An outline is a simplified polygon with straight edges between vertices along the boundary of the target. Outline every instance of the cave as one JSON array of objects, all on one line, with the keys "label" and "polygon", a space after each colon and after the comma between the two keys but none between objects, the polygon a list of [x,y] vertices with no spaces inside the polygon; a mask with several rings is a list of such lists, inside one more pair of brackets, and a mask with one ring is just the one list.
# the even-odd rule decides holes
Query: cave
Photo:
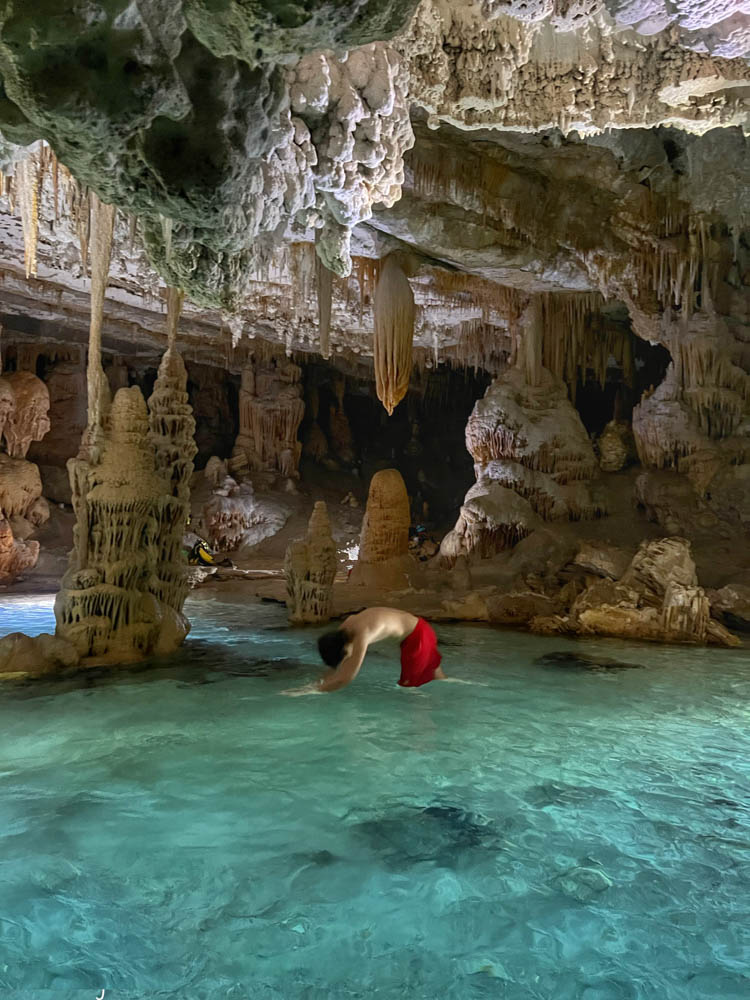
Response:
[{"label": "cave", "polygon": [[0,873],[0,989],[11,995],[217,997],[310,1000],[362,997],[726,1000],[748,994],[741,824],[750,758],[745,701],[750,602],[750,9],[747,0],[262,0],[87,0],[86,4],[10,3],[0,6]]}]

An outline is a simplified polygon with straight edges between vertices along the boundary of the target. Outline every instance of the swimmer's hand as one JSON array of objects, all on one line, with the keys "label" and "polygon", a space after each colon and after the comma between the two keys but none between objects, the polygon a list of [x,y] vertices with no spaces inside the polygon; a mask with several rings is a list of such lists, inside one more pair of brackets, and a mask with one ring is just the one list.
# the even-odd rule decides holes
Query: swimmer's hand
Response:
[{"label": "swimmer's hand", "polygon": [[299,688],[287,689],[281,692],[282,695],[293,697],[308,695],[320,694],[325,693],[321,690],[318,682],[314,682]]}]

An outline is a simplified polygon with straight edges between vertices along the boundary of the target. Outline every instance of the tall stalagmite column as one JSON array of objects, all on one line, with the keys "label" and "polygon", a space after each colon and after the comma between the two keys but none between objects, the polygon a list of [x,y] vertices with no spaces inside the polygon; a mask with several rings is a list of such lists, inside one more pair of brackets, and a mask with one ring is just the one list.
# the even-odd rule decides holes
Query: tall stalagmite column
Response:
[{"label": "tall stalagmite column", "polygon": [[287,589],[287,605],[290,622],[298,623],[322,623],[330,619],[334,578],[337,566],[337,548],[332,536],[326,503],[317,501],[310,519],[306,538],[293,543],[287,548],[284,565]]},{"label": "tall stalagmite column", "polygon": [[92,309],[87,377],[88,391],[88,421],[77,457],[68,462],[76,517],[75,546],[55,604],[57,635],[73,644],[83,659],[111,662],[126,662],[174,650],[190,629],[181,609],[187,592],[187,564],[179,551],[189,503],[189,483],[195,451],[193,418],[186,391],[186,371],[174,345],[182,295],[171,289],[168,294],[168,344],[150,402],[150,414],[139,388],[120,388],[112,402],[101,362],[101,327],[115,213],[92,195]]},{"label": "tall stalagmite column", "polygon": [[384,592],[408,587],[408,572],[414,569],[414,562],[408,554],[409,529],[411,521],[409,499],[404,481],[397,469],[385,469],[375,474],[371,480],[366,509],[361,531],[359,558],[352,571],[351,583],[370,585]]}]

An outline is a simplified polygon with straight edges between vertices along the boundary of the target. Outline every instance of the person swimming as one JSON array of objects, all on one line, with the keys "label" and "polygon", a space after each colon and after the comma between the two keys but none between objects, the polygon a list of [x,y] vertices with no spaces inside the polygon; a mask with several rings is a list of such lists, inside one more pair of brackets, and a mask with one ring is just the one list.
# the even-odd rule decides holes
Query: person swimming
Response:
[{"label": "person swimming", "polygon": [[426,621],[407,612],[385,607],[373,607],[346,618],[339,629],[323,634],[318,641],[319,652],[324,662],[335,671],[317,682],[284,694],[326,693],[338,690],[348,685],[358,674],[370,644],[389,638],[401,639],[401,674],[398,684],[404,687],[418,687],[437,679],[446,679],[440,665],[442,657],[437,647],[437,638],[434,631]]}]

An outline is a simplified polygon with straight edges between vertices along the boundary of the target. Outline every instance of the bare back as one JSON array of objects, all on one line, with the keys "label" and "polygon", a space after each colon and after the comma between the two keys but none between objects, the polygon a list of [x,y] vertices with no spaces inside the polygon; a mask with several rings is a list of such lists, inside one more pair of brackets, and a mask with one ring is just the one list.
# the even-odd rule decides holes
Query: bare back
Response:
[{"label": "bare back", "polygon": [[412,633],[417,626],[418,618],[407,612],[385,607],[372,607],[349,617],[342,623],[341,628],[351,635],[354,640],[358,639],[364,643],[365,647],[373,643],[389,638],[402,640]]}]

